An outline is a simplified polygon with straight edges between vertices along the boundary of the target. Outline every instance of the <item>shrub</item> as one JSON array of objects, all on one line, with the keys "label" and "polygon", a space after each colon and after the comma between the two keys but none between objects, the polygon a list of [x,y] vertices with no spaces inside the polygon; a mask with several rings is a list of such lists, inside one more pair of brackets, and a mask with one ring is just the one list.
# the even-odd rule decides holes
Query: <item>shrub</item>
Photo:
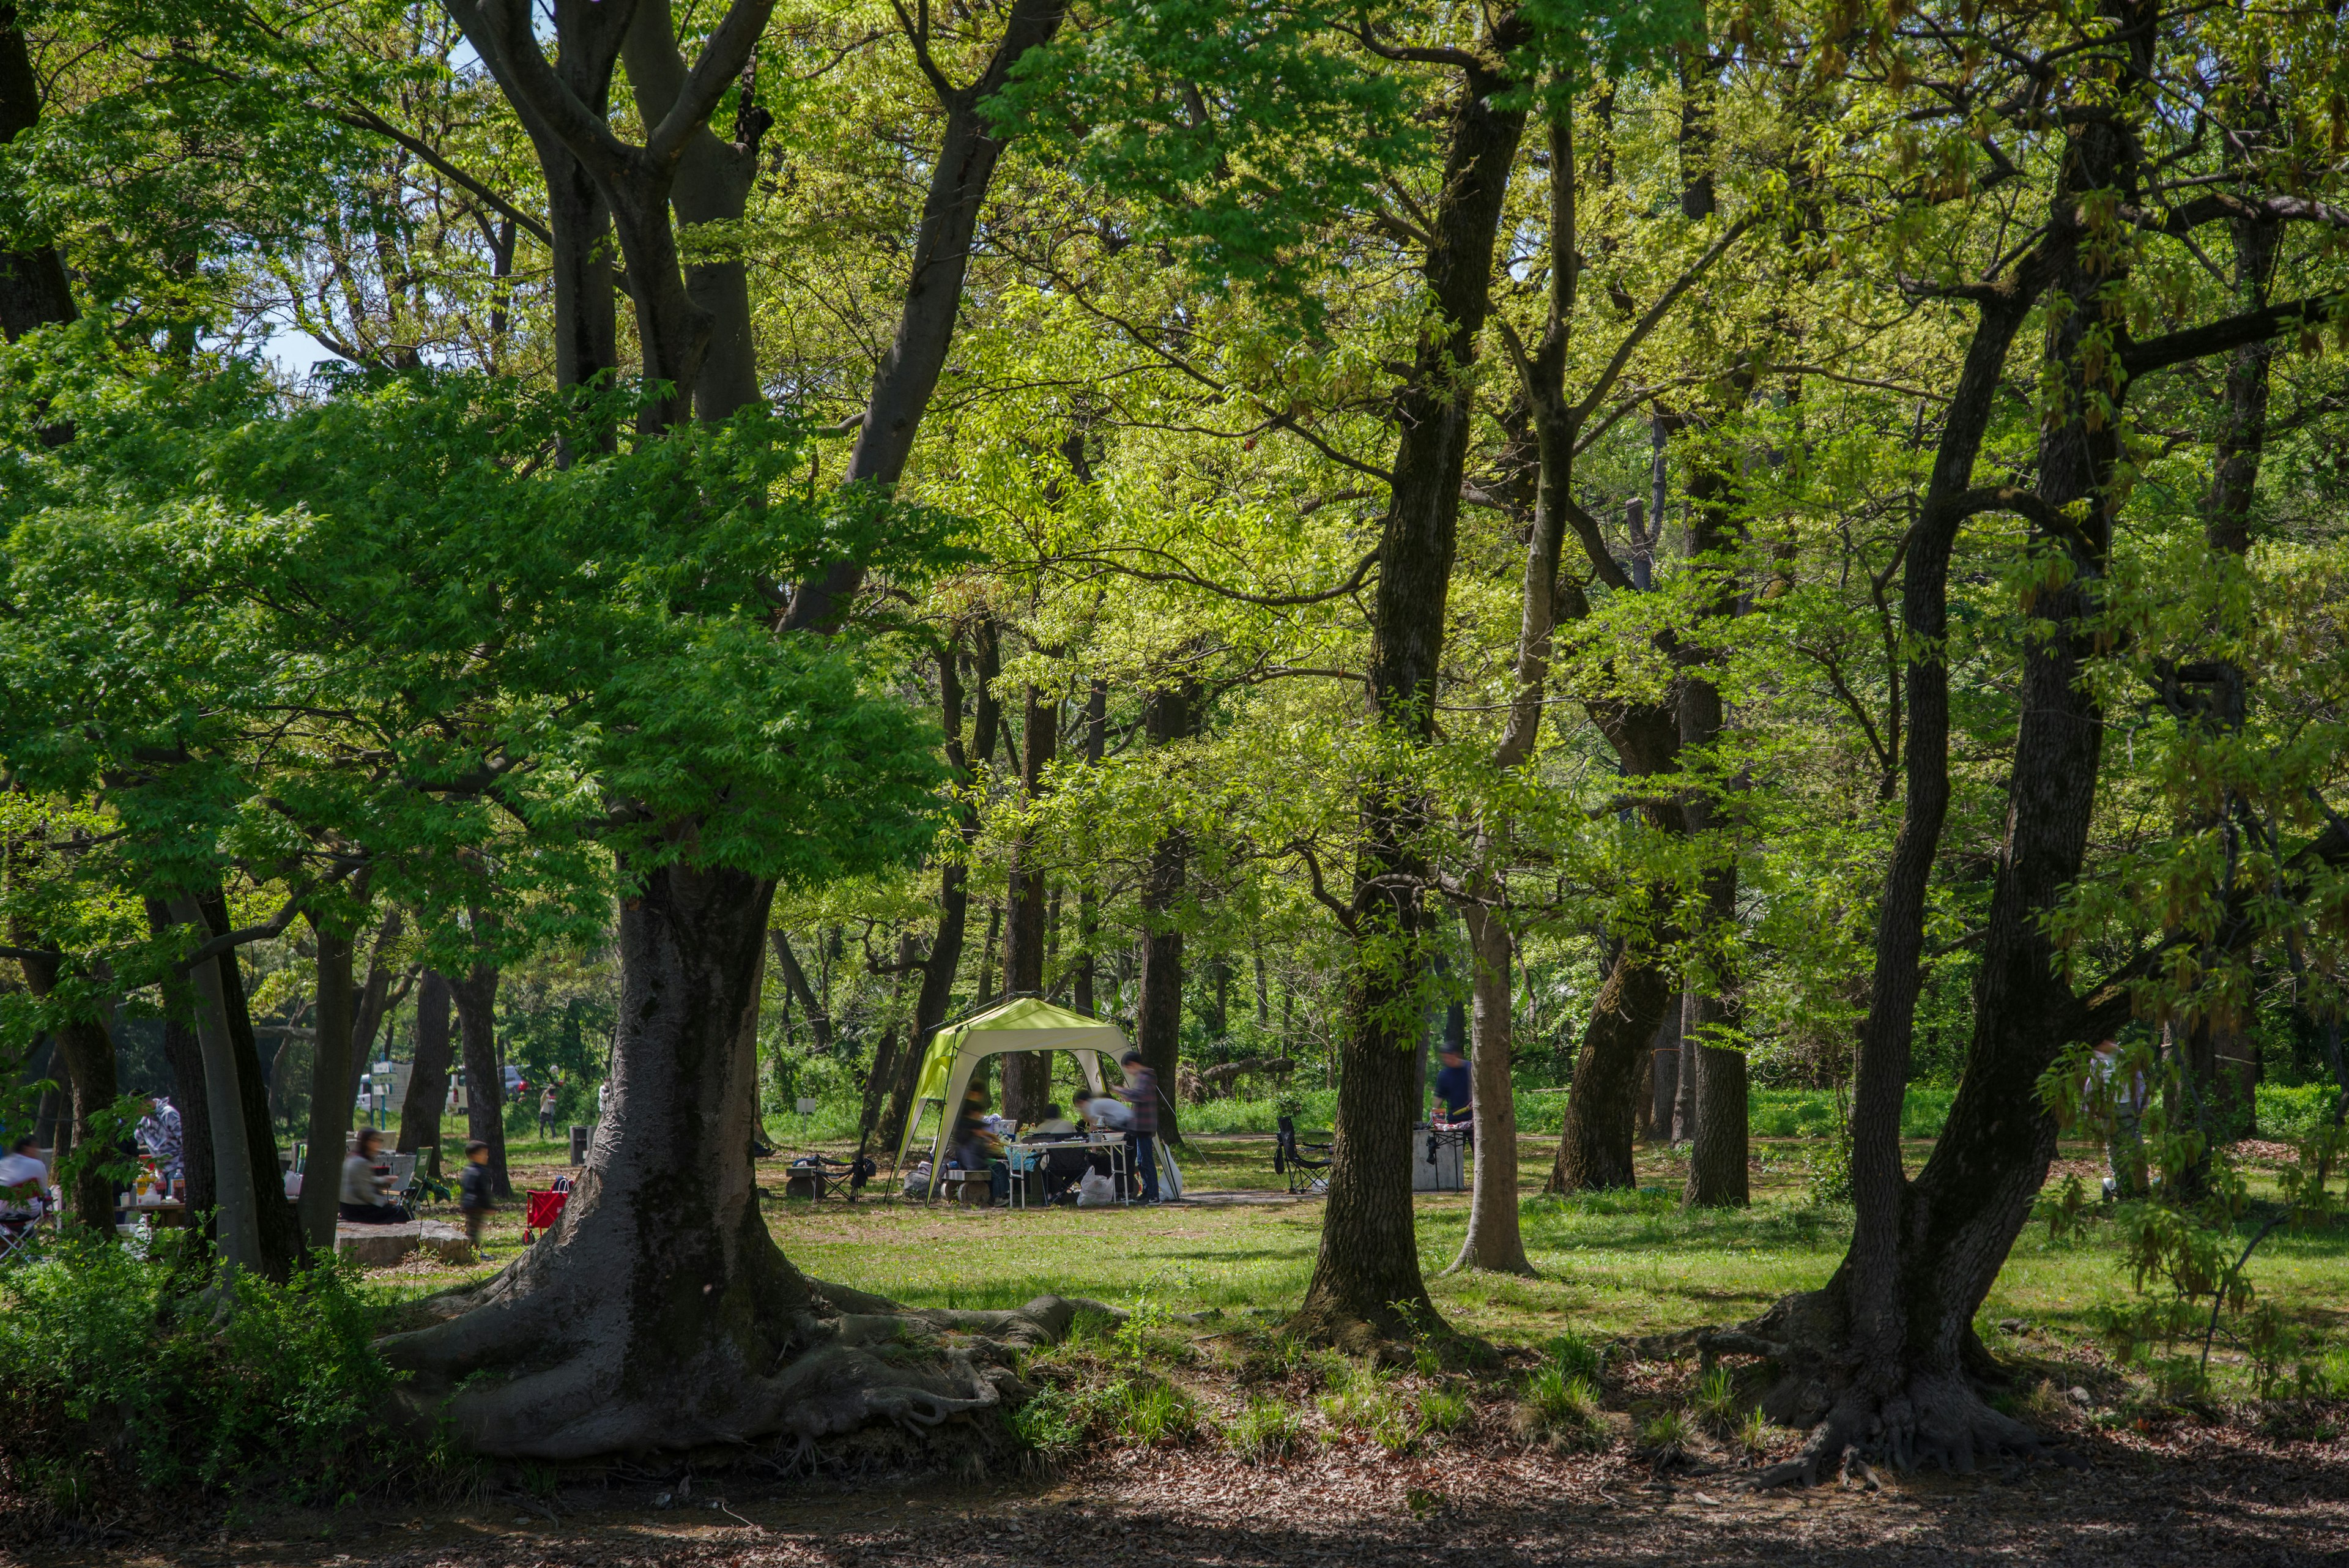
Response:
[{"label": "shrub", "polygon": [[1234,1452],[1245,1459],[1261,1461],[1290,1458],[1307,1446],[1309,1438],[1303,1414],[1281,1400],[1260,1397],[1252,1399],[1226,1431],[1226,1441]]},{"label": "shrub", "polygon": [[1702,1375],[1693,1397],[1692,1413],[1702,1428],[1718,1437],[1727,1438],[1735,1428],[1737,1417],[1735,1391],[1729,1367],[1717,1365]]},{"label": "shrub", "polygon": [[1055,1386],[1041,1388],[1012,1415],[1013,1431],[1032,1452],[1049,1462],[1059,1462],[1080,1451],[1090,1437],[1094,1416],[1091,1402],[1081,1392]]},{"label": "shrub", "polygon": [[1438,1388],[1424,1388],[1420,1393],[1417,1404],[1418,1421],[1423,1430],[1446,1434],[1468,1423],[1472,1411],[1466,1395],[1455,1390]]},{"label": "shrub", "polygon": [[1109,1386],[1105,1392],[1118,1435],[1126,1441],[1140,1447],[1181,1446],[1195,1438],[1201,1422],[1196,1403],[1186,1392],[1162,1379],[1143,1376],[1126,1379]]},{"label": "shrub", "polygon": [[1551,1359],[1567,1376],[1583,1378],[1594,1384],[1599,1380],[1603,1367],[1603,1352],[1581,1335],[1569,1331],[1550,1343]]},{"label": "shrub", "polygon": [[1527,1381],[1512,1422],[1520,1438],[1562,1451],[1588,1451],[1606,1448],[1608,1440],[1598,1387],[1589,1378],[1568,1372],[1554,1360],[1537,1370]]},{"label": "shrub", "polygon": [[1660,1469],[1684,1459],[1700,1445],[1700,1434],[1690,1412],[1670,1409],[1649,1417],[1639,1428],[1637,1446],[1639,1452]]},{"label": "shrub", "polygon": [[378,1311],[357,1292],[354,1270],[321,1263],[283,1286],[243,1273],[222,1293],[185,1291],[205,1271],[175,1268],[187,1240],[178,1233],[160,1239],[144,1260],[105,1241],[66,1237],[37,1260],[0,1276],[0,1449],[28,1469],[60,1479],[50,1501],[68,1511],[79,1504],[78,1478],[112,1470],[150,1490],[197,1485],[234,1489],[264,1481],[296,1501],[330,1501],[393,1472],[376,1421],[395,1377],[373,1349]]}]

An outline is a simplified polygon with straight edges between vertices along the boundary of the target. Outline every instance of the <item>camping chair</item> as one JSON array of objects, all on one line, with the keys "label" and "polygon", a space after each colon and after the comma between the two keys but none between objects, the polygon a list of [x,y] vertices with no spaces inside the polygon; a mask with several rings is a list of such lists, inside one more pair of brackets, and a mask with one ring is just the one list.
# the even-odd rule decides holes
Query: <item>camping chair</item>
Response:
[{"label": "camping chair", "polygon": [[412,1219],[418,1214],[420,1198],[416,1172],[419,1160],[417,1152],[394,1153],[389,1159],[389,1192],[393,1201],[406,1210]]},{"label": "camping chair", "polygon": [[539,1232],[551,1230],[567,1203],[569,1190],[566,1187],[561,1189],[533,1190],[526,1192],[523,1241],[526,1246],[534,1242]]},{"label": "camping chair", "polygon": [[0,1266],[28,1260],[32,1256],[34,1237],[45,1219],[47,1206],[45,1200],[36,1199],[30,1207],[13,1207],[0,1210]]},{"label": "camping chair", "polygon": [[1299,1142],[1292,1116],[1284,1113],[1278,1118],[1274,1164],[1276,1173],[1287,1176],[1289,1193],[1327,1192],[1328,1171],[1331,1162],[1331,1145],[1327,1142]]}]

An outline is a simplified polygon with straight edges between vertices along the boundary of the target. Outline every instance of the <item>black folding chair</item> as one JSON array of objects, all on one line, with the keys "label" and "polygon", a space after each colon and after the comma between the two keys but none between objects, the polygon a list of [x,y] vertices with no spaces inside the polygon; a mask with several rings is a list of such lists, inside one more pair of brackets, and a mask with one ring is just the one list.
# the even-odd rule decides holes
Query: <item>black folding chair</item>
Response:
[{"label": "black folding chair", "polygon": [[1289,1193],[1326,1192],[1332,1145],[1326,1142],[1299,1142],[1292,1116],[1285,1114],[1278,1117],[1274,1165],[1276,1173],[1286,1176]]}]

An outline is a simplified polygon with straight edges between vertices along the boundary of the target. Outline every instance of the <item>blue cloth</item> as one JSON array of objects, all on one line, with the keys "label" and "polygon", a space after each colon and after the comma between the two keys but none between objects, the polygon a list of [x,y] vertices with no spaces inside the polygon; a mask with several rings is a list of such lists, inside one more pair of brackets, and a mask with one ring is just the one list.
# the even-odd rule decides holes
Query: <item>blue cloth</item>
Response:
[{"label": "blue cloth", "polygon": [[1472,1102],[1471,1072],[1466,1063],[1456,1065],[1446,1065],[1441,1068],[1436,1075],[1434,1087],[1436,1096],[1454,1118],[1468,1108]]}]

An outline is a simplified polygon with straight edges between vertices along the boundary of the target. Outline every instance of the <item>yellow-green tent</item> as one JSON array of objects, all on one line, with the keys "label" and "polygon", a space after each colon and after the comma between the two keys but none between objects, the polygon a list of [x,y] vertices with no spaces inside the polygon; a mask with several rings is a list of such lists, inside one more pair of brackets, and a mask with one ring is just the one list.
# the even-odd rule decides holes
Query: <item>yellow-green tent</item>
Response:
[{"label": "yellow-green tent", "polygon": [[[1013,998],[936,1032],[925,1054],[897,1158],[901,1167],[934,1110],[937,1116],[929,1136],[931,1171],[929,1191],[935,1195],[943,1176],[947,1142],[954,1126],[951,1107],[960,1106],[982,1058],[1009,1052],[1057,1051],[1073,1054],[1089,1086],[1097,1094],[1106,1092],[1102,1058],[1115,1064],[1127,1048],[1126,1038],[1116,1026],[1035,998]],[[1181,1195],[1181,1177],[1162,1139],[1157,1143],[1162,1190],[1174,1198]]]}]

